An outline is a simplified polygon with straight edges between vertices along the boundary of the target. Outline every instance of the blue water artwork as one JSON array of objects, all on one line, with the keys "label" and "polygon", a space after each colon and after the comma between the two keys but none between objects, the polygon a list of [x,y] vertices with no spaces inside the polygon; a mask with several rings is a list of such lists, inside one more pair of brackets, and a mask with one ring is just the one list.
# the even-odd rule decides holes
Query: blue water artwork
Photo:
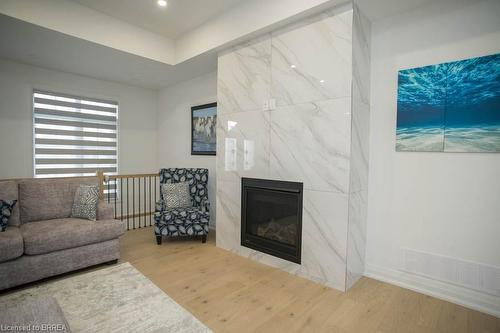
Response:
[{"label": "blue water artwork", "polygon": [[476,58],[404,70],[399,71],[398,80],[396,151],[476,152],[500,152],[500,53]]}]

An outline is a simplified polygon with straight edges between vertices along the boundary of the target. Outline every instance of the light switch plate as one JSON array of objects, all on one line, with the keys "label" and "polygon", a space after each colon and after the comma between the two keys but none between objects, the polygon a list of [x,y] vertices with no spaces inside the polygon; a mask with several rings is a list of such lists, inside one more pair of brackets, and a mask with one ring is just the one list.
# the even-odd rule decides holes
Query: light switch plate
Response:
[{"label": "light switch plate", "polygon": [[273,98],[269,100],[269,110],[275,110],[276,108],[276,99]]}]

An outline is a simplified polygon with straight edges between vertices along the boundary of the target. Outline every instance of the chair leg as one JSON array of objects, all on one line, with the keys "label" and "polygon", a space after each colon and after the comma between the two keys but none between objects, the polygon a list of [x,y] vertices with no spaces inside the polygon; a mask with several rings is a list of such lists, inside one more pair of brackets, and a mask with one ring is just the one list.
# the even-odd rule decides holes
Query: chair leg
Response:
[{"label": "chair leg", "polygon": [[202,238],[202,243],[206,243],[207,237],[207,235],[203,235]]},{"label": "chair leg", "polygon": [[156,237],[157,245],[161,245],[162,243],[162,236],[160,235],[156,235]]}]

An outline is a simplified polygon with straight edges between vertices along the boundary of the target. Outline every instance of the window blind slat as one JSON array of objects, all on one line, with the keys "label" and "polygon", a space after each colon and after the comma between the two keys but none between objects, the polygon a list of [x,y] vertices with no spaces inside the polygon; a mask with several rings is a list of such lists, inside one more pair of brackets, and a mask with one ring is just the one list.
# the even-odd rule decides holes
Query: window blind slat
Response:
[{"label": "window blind slat", "polygon": [[36,170],[36,174],[39,175],[63,174],[70,174],[91,173],[96,173],[96,171],[111,172],[117,172],[116,168],[37,168]]},{"label": "window blind slat", "polygon": [[91,102],[100,103],[111,105],[118,106],[118,103],[114,101],[106,100],[102,99],[78,96],[68,94],[60,93],[56,93],[48,91],[39,90],[35,90],[34,92],[34,96],[46,95],[56,97],[70,98],[71,99],[82,100]]},{"label": "window blind slat", "polygon": [[88,137],[105,138],[109,138],[116,139],[117,136],[116,133],[110,133],[94,132],[82,131],[60,130],[56,129],[36,128],[35,129],[35,134],[59,135],[61,135],[79,137]]},{"label": "window blind slat", "polygon": [[115,116],[109,116],[90,114],[71,111],[56,110],[50,109],[45,108],[35,107],[35,114],[57,116],[69,118],[88,119],[95,120],[99,120],[111,122],[117,121]]},{"label": "window blind slat", "polygon": [[36,138],[35,140],[35,144],[46,145],[54,145],[77,146],[90,146],[111,147],[116,147],[116,142],[97,141],[85,140],[75,140],[53,139],[46,139]]},{"label": "window blind slat", "polygon": [[102,111],[112,113],[116,113],[116,107],[108,107],[96,105],[79,103],[63,101],[43,98],[36,97],[34,100],[35,103],[57,106],[69,107],[71,108],[82,109],[98,111]]},{"label": "window blind slat", "polygon": [[116,164],[118,160],[114,159],[85,159],[77,158],[73,159],[59,158],[37,158],[36,161],[37,165],[46,165],[73,164],[101,164],[99,165],[107,164],[105,165],[112,164]]},{"label": "window blind slat", "polygon": [[35,148],[35,154],[40,155],[77,155],[81,156],[90,155],[88,156],[95,155],[102,155],[104,156],[115,155],[117,154],[116,150],[106,150],[84,149],[69,149],[49,148]]},{"label": "window blind slat", "polygon": [[[118,169],[117,150],[117,125],[118,103],[89,98],[39,91],[34,91],[33,98],[34,136],[35,156],[34,161],[35,176],[46,177],[56,177],[68,175],[84,175],[93,174],[99,170],[108,173],[116,173]],[[117,191],[113,186],[106,190],[112,192]]]},{"label": "window blind slat", "polygon": [[64,126],[68,126],[82,128],[89,128],[102,129],[115,130],[117,129],[116,124],[107,124],[97,123],[78,121],[65,120],[55,119],[41,118],[35,117],[35,124],[53,125]]}]

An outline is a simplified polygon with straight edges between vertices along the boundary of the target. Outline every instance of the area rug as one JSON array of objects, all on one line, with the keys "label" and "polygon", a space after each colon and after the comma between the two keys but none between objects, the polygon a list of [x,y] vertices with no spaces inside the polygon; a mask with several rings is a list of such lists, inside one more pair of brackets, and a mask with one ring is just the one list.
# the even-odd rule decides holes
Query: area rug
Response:
[{"label": "area rug", "polygon": [[212,332],[209,328],[204,325],[191,314],[174,301],[148,279],[127,262],[118,265],[55,281],[18,291],[0,297],[0,310],[14,305],[30,297],[36,297],[50,295],[56,298],[64,313],[72,332],[179,332],[183,333],[194,332]]}]

